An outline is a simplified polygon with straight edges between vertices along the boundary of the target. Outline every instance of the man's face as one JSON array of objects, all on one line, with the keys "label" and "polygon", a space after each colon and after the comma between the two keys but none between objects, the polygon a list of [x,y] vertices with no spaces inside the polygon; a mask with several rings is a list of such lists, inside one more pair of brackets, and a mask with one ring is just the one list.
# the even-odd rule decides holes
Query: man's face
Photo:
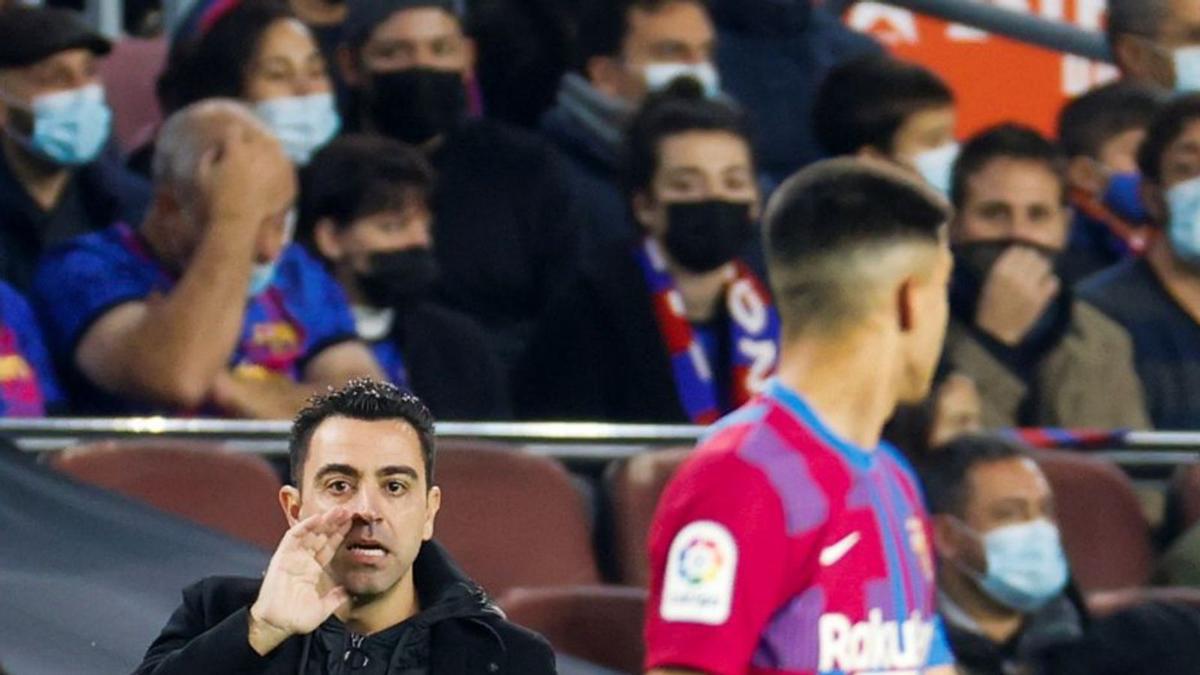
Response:
[{"label": "man's face", "polygon": [[414,428],[401,420],[360,420],[333,416],[320,423],[311,438],[299,488],[284,487],[280,498],[290,523],[342,506],[354,514],[350,530],[330,564],[331,585],[343,585],[353,598],[368,599],[389,593],[408,575],[423,542],[431,539],[441,496],[439,487],[429,487],[419,437]]},{"label": "man's face", "polygon": [[27,135],[32,132],[33,122],[29,108],[36,97],[72,90],[100,82],[96,57],[89,49],[79,48],[57,53],[29,66],[0,70],[0,121],[0,125],[17,124],[17,130]]},{"label": "man's face", "polygon": [[1017,457],[978,464],[968,472],[966,488],[967,500],[960,523],[951,522],[954,516],[937,515],[939,555],[943,558],[955,560],[983,574],[987,569],[986,556],[981,538],[991,531],[1008,526],[1024,524],[1041,519],[1056,522],[1054,502],[1050,486],[1043,473],[1031,458]]},{"label": "man's face", "polygon": [[327,230],[318,236],[318,243],[324,256],[333,261],[335,265],[352,273],[364,273],[369,271],[368,260],[372,254],[418,248],[430,249],[433,243],[431,232],[432,216],[426,200],[413,192],[405,201],[406,207],[386,210],[360,218],[347,227],[340,230],[331,222],[326,221],[318,224],[318,228]]},{"label": "man's face", "polygon": [[1061,178],[1043,162],[1018,158],[996,157],[967,179],[965,199],[957,220],[954,243],[958,245],[993,241],[1019,241],[1050,251],[1060,251],[1065,248],[1069,225],[1069,213],[1062,200],[1064,188]]},{"label": "man's face", "polygon": [[1101,166],[1110,174],[1126,174],[1138,172],[1137,157],[1137,152],[1146,135],[1146,129],[1139,127],[1126,130],[1113,136],[1103,143],[1100,149],[1098,160]]},{"label": "man's face", "polygon": [[667,206],[672,203],[717,200],[753,204],[751,216],[757,218],[759,194],[748,144],[742,137],[724,131],[690,131],[667,137],[660,142],[658,154],[659,161],[652,185],[652,195],[640,195],[635,198],[635,214],[650,235],[660,239],[665,236],[668,227]]},{"label": "man's face", "polygon": [[628,16],[627,30],[618,59],[601,58],[602,67],[590,69],[589,75],[596,87],[605,93],[622,99],[634,106],[639,105],[648,92],[644,69],[651,64],[703,64],[712,62],[715,47],[716,33],[707,11],[697,1],[681,0],[663,5],[652,12],[633,7]]},{"label": "man's face", "polygon": [[1155,83],[1165,88],[1174,88],[1176,84],[1176,71],[1174,63],[1174,50],[1200,46],[1200,0],[1168,0],[1166,15],[1153,35],[1119,35],[1114,45],[1115,58],[1124,75],[1130,79]]},{"label": "man's face", "polygon": [[475,50],[470,40],[464,36],[460,21],[448,12],[435,8],[417,8],[396,12],[374,29],[361,51],[361,64],[366,73],[383,73],[420,67],[457,72],[466,80],[474,68]]},{"label": "man's face", "polygon": [[925,152],[938,149],[954,142],[957,116],[953,105],[923,109],[910,115],[898,129],[893,139],[892,159],[911,170],[916,168],[915,158]]}]

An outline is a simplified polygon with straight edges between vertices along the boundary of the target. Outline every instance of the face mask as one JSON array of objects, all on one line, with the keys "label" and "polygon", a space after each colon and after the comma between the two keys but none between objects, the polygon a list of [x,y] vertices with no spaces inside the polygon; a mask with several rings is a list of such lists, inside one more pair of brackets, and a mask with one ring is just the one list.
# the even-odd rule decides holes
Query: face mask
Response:
[{"label": "face mask", "polygon": [[1175,74],[1175,91],[1179,93],[1188,93],[1200,90],[1200,47],[1193,46],[1176,49],[1172,52]]},{"label": "face mask", "polygon": [[689,270],[701,273],[715,270],[740,255],[753,236],[753,228],[750,203],[715,200],[696,202],[680,202],[667,204],[668,227],[663,243],[668,254],[680,265]]},{"label": "face mask", "polygon": [[421,144],[447,131],[457,124],[466,111],[466,94],[461,74],[455,71],[419,67],[372,75],[369,113],[377,131],[410,144]]},{"label": "face mask", "polygon": [[40,96],[34,99],[29,109],[33,117],[33,131],[29,137],[24,138],[11,131],[14,136],[31,151],[45,159],[61,166],[77,166],[89,163],[96,158],[109,138],[113,113],[106,103],[103,88],[97,83],[76,89]]},{"label": "face mask", "polygon": [[249,285],[247,291],[247,298],[254,298],[266,291],[271,285],[274,279],[277,267],[277,261],[273,261],[268,263],[260,263],[253,266]]},{"label": "face mask", "polygon": [[676,63],[658,63],[645,66],[644,75],[647,87],[652,92],[661,91],[669,87],[672,82],[681,77],[689,77],[697,81],[701,86],[706,96],[712,98],[720,94],[719,75],[712,64],[707,62],[698,64]]},{"label": "face mask", "polygon": [[331,140],[341,127],[341,120],[336,110],[332,94],[326,92],[304,96],[278,98],[264,101],[255,105],[255,113],[273,132],[292,161],[299,165],[306,165],[317,150]]},{"label": "face mask", "polygon": [[[1025,613],[1037,610],[1059,595],[1068,581],[1069,571],[1057,527],[1044,518],[1029,522],[1000,528],[989,532],[981,537],[986,554],[987,572],[983,575],[965,568],[961,568],[976,580],[982,590],[994,600],[1007,607]],[[980,536],[971,531],[972,536]]]},{"label": "face mask", "polygon": [[1012,239],[975,242],[956,245],[953,250],[956,268],[962,270],[981,286],[988,278],[997,261],[1012,247],[1019,246],[1034,250],[1052,263],[1058,259],[1056,252],[1023,241]]},{"label": "face mask", "polygon": [[950,195],[953,167],[960,151],[960,146],[956,143],[951,142],[934,149],[923,152],[914,157],[914,163],[915,167],[925,181],[944,195]]},{"label": "face mask", "polygon": [[1172,250],[1182,260],[1193,266],[1200,267],[1200,176],[1176,185],[1168,190],[1167,199],[1169,212],[1168,235]]},{"label": "face mask", "polygon": [[399,250],[375,252],[368,257],[368,271],[357,274],[357,281],[365,297],[372,306],[384,308],[408,308],[424,299],[438,276],[438,266],[431,250],[423,247],[413,247]]}]

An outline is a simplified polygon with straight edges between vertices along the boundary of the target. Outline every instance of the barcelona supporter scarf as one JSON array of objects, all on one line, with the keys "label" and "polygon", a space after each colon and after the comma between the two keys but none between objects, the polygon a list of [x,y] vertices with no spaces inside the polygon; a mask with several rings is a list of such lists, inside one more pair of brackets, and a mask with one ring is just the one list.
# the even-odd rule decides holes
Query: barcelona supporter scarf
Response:
[{"label": "barcelona supporter scarf", "polygon": [[669,275],[660,249],[654,239],[646,238],[637,249],[637,257],[651,295],[657,325],[669,354],[678,394],[688,416],[692,423],[706,425],[717,421],[723,413],[714,367],[732,367],[732,405],[741,406],[761,390],[777,369],[780,321],[766,288],[747,266],[739,260],[734,262],[734,273],[725,293],[731,334],[732,356],[730,364],[712,364],[695,332],[685,316],[682,298]]}]

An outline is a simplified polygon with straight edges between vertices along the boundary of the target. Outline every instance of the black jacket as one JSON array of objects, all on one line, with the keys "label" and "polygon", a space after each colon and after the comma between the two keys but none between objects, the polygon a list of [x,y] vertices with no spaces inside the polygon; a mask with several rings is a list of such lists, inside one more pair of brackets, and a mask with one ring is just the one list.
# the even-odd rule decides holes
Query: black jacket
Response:
[{"label": "black jacket", "polygon": [[[507,622],[491,604],[481,590],[455,567],[443,549],[435,543],[425,543],[413,566],[414,579],[425,610],[409,621],[427,621],[430,654],[429,672],[433,675],[481,674],[541,675],[555,673],[554,656],[548,644],[539,636]],[[135,675],[294,675],[298,674],[312,635],[291,637],[264,658],[251,649],[248,639],[249,608],[257,597],[261,580],[238,577],[209,577],[183,590],[184,605],[177,609],[158,638],[153,642]]]},{"label": "black jacket", "polygon": [[656,321],[650,292],[635,258],[633,243],[608,250],[553,303],[514,377],[517,412],[524,419],[601,420],[619,422],[665,423],[689,423],[688,417],[679,398],[669,354]]}]

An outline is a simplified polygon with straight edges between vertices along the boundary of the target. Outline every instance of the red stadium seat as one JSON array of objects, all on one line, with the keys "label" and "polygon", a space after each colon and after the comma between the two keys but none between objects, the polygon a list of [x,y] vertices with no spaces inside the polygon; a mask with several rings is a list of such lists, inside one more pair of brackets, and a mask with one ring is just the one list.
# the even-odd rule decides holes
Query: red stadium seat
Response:
[{"label": "red stadium seat", "polygon": [[215,444],[196,442],[162,440],[153,442],[104,442],[76,447],[54,455],[51,459],[51,466],[78,480],[114,491],[271,551],[275,549],[288,525],[276,498],[282,482],[268,462],[261,457],[230,452]]},{"label": "red stadium seat", "polygon": [[1097,458],[1071,452],[1039,450],[1035,455],[1054,492],[1064,545],[1076,580],[1085,594],[1138,587],[1148,583],[1154,562],[1150,529],[1129,478],[1116,466]]},{"label": "red stadium seat", "polygon": [[1176,528],[1181,532],[1186,531],[1200,521],[1200,464],[1192,464],[1179,468],[1173,477],[1170,486],[1170,492],[1178,513],[1179,521]]},{"label": "red stadium seat", "polygon": [[608,473],[607,480],[613,511],[613,543],[620,581],[628,585],[646,587],[649,583],[649,577],[646,548],[649,530],[659,497],[672,476],[690,452],[691,448],[680,448],[643,453],[613,466]]},{"label": "red stadium seat", "polygon": [[543,635],[557,651],[621,672],[640,673],[644,654],[642,630],[646,591],[639,588],[609,586],[573,587],[538,589],[518,589],[506,595],[499,603],[511,620]]},{"label": "red stadium seat", "polygon": [[439,449],[434,477],[443,490],[443,504],[435,527],[435,536],[469,574],[494,597],[500,597],[511,588],[598,584],[600,580],[591,541],[591,531],[583,497],[564,468],[555,460],[512,449],[461,443],[446,443]]}]

